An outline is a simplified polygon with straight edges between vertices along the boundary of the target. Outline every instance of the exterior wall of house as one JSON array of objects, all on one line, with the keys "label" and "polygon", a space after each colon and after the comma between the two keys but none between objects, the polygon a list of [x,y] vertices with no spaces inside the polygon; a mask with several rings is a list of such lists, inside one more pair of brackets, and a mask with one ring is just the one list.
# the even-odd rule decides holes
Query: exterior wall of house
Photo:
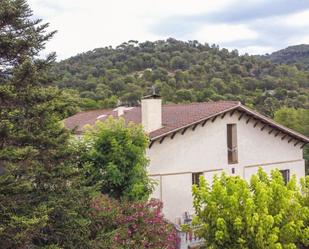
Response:
[{"label": "exterior wall of house", "polygon": [[[223,170],[228,174],[232,175],[232,168],[236,169],[234,175],[238,175],[248,180],[257,171],[260,166],[269,173],[274,168],[285,169],[290,169],[291,175],[295,174],[297,178],[305,176],[305,171],[302,148],[300,148],[301,144],[294,146],[295,140],[288,143],[289,138],[281,139],[283,135],[279,134],[275,138],[276,130],[269,134],[270,129],[267,126],[263,131],[261,123],[254,128],[255,121],[252,120],[247,124],[248,117],[244,117],[239,121],[239,115],[236,111],[232,116],[228,112],[223,119],[218,116],[214,122],[208,121],[204,127],[200,124],[194,131],[190,127],[182,136],[180,131],[172,140],[169,136],[161,143],[155,142],[151,148],[147,152],[150,159],[149,173],[158,183],[152,197],[162,199],[164,206],[164,212],[167,218],[173,222],[175,222],[183,217],[184,211],[193,214],[191,189],[193,172],[203,172],[206,180],[210,181],[215,174],[220,174]],[[227,124],[237,123],[238,160],[237,164],[228,164],[227,151]]]}]

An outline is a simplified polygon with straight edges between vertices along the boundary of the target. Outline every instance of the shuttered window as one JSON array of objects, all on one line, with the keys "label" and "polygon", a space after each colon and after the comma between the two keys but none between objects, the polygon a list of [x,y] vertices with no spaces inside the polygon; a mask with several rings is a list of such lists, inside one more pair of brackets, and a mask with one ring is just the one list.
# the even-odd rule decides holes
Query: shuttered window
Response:
[{"label": "shuttered window", "polygon": [[280,170],[280,172],[282,175],[283,179],[286,185],[289,181],[290,179],[290,170]]},{"label": "shuttered window", "polygon": [[228,158],[228,162],[229,164],[233,164],[238,163],[238,157],[237,138],[237,128],[236,124],[227,124],[227,142]]},{"label": "shuttered window", "polygon": [[194,184],[198,186],[199,186],[199,177],[204,174],[202,172],[198,172],[196,173],[192,173],[192,185],[194,185]]}]

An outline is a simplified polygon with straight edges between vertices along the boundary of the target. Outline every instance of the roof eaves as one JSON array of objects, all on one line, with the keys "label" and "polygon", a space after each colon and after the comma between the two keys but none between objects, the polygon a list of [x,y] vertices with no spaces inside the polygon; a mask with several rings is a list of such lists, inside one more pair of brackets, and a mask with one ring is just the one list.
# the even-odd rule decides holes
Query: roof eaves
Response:
[{"label": "roof eaves", "polygon": [[256,117],[268,124],[272,125],[271,126],[276,128],[290,135],[292,135],[298,139],[305,143],[309,143],[309,138],[299,133],[284,126],[277,123],[269,118],[268,118],[263,115],[256,112],[245,106],[241,105],[238,108],[244,111],[248,114],[250,114],[254,117]]},{"label": "roof eaves", "polygon": [[199,120],[183,126],[177,128],[154,137],[150,138],[150,141],[154,141],[159,139],[160,138],[164,137],[189,127],[200,123],[204,121],[215,117],[222,114],[230,111],[239,109],[248,113],[255,117],[256,117],[276,128],[295,137],[305,143],[309,143],[309,138],[297,132],[277,123],[270,119],[252,110],[238,102],[238,104],[232,107],[222,111],[206,117]]},{"label": "roof eaves", "polygon": [[150,141],[154,141],[159,139],[160,138],[167,136],[175,132],[177,132],[183,129],[187,128],[196,124],[202,123],[204,121],[215,117],[222,114],[236,109],[241,106],[241,103],[239,102],[234,106],[230,108],[228,108],[224,110],[206,117],[198,120],[198,121],[193,122],[186,125],[182,126],[170,131],[164,133],[154,137],[150,138]]}]

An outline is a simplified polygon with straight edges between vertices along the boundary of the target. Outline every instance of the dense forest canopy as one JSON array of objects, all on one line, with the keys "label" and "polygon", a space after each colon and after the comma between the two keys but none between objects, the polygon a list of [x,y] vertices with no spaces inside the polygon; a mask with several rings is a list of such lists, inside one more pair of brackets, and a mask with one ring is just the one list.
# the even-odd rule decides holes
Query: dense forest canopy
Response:
[{"label": "dense forest canopy", "polygon": [[290,46],[284,49],[274,52],[269,55],[266,55],[265,58],[271,60],[272,62],[284,64],[296,64],[299,69],[309,70],[309,45],[305,44],[301,44],[301,45]]},{"label": "dense forest canopy", "polygon": [[142,96],[154,85],[163,98],[164,102],[171,102],[176,103],[185,102],[228,100],[239,100],[244,104],[254,107],[263,113],[272,117],[275,111],[281,107],[308,108],[309,84],[309,72],[299,69],[294,65],[278,65],[258,56],[239,55],[237,50],[229,51],[224,48],[220,49],[217,45],[202,44],[196,41],[183,42],[171,38],[152,42],[145,42],[129,41],[115,48],[110,47],[100,48],[69,58],[56,64],[52,71],[59,87],[68,89],[81,97],[80,106],[85,109],[113,107],[119,104],[136,105]]}]

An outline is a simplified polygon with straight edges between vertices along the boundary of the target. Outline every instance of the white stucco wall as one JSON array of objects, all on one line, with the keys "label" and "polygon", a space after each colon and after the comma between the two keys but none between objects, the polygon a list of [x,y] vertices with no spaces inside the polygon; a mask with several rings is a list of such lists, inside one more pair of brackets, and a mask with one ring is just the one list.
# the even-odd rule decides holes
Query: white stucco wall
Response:
[{"label": "white stucco wall", "polygon": [[[288,143],[289,138],[281,139],[282,135],[274,136],[275,132],[269,134],[269,127],[261,131],[261,125],[254,127],[255,121],[246,122],[248,118],[245,117],[238,121],[239,114],[235,113],[232,117],[227,113],[223,119],[219,116],[214,122],[208,121],[205,126],[199,125],[193,132],[190,127],[183,136],[179,132],[172,140],[169,136],[161,143],[155,142],[151,148],[147,152],[150,159],[149,173],[158,183],[153,195],[153,197],[161,199],[164,205],[164,212],[167,218],[174,222],[177,218],[182,217],[185,210],[193,214],[191,189],[192,185],[192,172],[203,172],[207,180],[211,181],[213,175],[224,171],[231,175],[232,168],[235,168],[235,175],[239,175],[247,179],[256,172],[260,165],[268,172],[275,168],[284,169],[290,169],[291,175],[295,174],[299,178],[305,175],[303,155],[301,144],[294,146],[295,141]],[[238,155],[238,164],[228,165],[227,158],[227,130],[226,126],[230,123],[237,123]]]}]

